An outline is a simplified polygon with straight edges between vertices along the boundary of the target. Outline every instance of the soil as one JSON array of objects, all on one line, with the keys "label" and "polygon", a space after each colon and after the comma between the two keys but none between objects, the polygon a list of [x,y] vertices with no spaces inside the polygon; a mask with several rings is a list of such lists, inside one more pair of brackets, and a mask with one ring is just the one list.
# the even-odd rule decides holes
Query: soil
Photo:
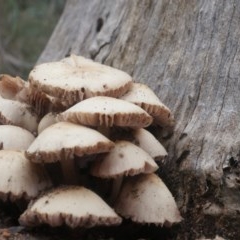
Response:
[{"label": "soil", "polygon": [[15,205],[14,207],[7,204],[0,204],[0,240],[65,240],[74,239],[99,240],[114,240],[127,239],[156,240],[154,239],[171,240],[176,239],[176,234],[178,231],[179,226],[174,226],[170,228],[160,227],[154,226],[152,225],[146,226],[135,224],[130,221],[125,220],[121,226],[115,227],[97,227],[89,229],[71,229],[65,226],[56,228],[52,228],[48,226],[43,226],[35,228],[27,228],[19,225],[17,220],[20,214],[18,209]]}]

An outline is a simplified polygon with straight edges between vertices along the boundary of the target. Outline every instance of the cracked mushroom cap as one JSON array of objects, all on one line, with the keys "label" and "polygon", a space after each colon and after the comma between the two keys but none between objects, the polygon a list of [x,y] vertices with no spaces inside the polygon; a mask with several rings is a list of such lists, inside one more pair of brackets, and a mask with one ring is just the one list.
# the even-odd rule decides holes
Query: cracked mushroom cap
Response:
[{"label": "cracked mushroom cap", "polygon": [[59,122],[54,124],[47,128],[35,139],[26,152],[27,158],[34,162],[52,162],[59,161],[62,159],[66,159],[70,158],[74,155],[80,156],[93,154],[98,153],[108,152],[115,144],[101,134],[95,130],[79,125],[67,122]]},{"label": "cracked mushroom cap", "polygon": [[2,149],[9,150],[27,150],[27,149],[34,140],[35,138],[32,133],[22,128],[17,126],[7,125],[0,125],[0,143],[2,143]]},{"label": "cracked mushroom cap", "polygon": [[0,150],[0,167],[1,171],[0,192],[0,198],[5,201],[9,199],[14,202],[17,199],[26,198],[24,199],[29,200],[35,197],[42,191],[48,188],[52,185],[50,180],[45,170],[41,165],[37,165],[31,162],[25,157],[23,152],[19,151],[7,150]]},{"label": "cracked mushroom cap", "polygon": [[57,62],[44,63],[37,66],[30,72],[29,79],[31,86],[44,92],[52,96],[63,99],[71,105],[84,99],[95,96],[105,96],[118,97],[123,95],[129,88],[130,83],[132,82],[132,78],[126,73],[117,69],[107,66],[79,56],[71,55],[70,57]]},{"label": "cracked mushroom cap", "polygon": [[94,176],[102,178],[116,178],[123,175],[127,176],[131,176],[136,175],[142,173],[150,173],[155,172],[158,168],[158,166],[148,153],[143,150],[137,146],[127,141],[117,141],[114,148],[101,160],[94,162],[90,172]]},{"label": "cracked mushroom cap", "polygon": [[139,83],[132,83],[130,87],[130,89],[125,95],[120,98],[124,100],[131,102],[141,107],[152,116],[153,116],[154,120],[155,123],[160,125],[164,127],[166,126],[170,127],[174,125],[174,119],[172,114],[169,108],[162,103],[156,95],[147,85]]},{"label": "cracked mushroom cap", "polygon": [[80,227],[84,227],[88,228],[96,226],[102,226],[119,225],[121,222],[121,218],[115,213],[113,209],[108,206],[99,196],[90,190],[83,187],[77,186],[67,186],[69,187],[64,187],[53,190],[41,196],[29,206],[27,210],[21,215],[19,221],[21,225],[28,226],[35,226],[43,224],[48,224],[53,227],[61,226],[61,225],[65,224],[72,228]]},{"label": "cracked mushroom cap", "polygon": [[165,149],[159,141],[148,131],[142,128],[140,129],[138,129],[134,130],[133,135],[134,139],[134,143],[140,147],[147,152],[148,152],[151,157],[157,160],[160,160],[167,156],[167,153]]},{"label": "cracked mushroom cap", "polygon": [[114,208],[118,214],[126,218],[130,218],[132,221],[144,224],[148,224],[152,223],[156,225],[161,225],[170,226],[175,223],[179,223],[182,219],[181,217],[175,201],[171,193],[161,179],[157,175],[152,173],[153,174],[144,174],[132,177],[126,180],[122,187],[120,194],[117,199]]},{"label": "cracked mushroom cap", "polygon": [[33,133],[36,133],[38,124],[38,117],[32,111],[30,106],[24,103],[19,102],[13,100],[5,99],[0,96],[0,123],[2,124],[6,124],[18,126],[23,128]]},{"label": "cracked mushroom cap", "polygon": [[146,127],[150,125],[152,121],[152,117],[139,107],[133,104],[123,100],[109,97],[101,96],[93,97],[85,100],[76,104],[64,112],[60,114],[58,118],[61,120],[68,121],[85,125],[94,126],[103,126],[110,127],[114,126],[129,127],[137,128]]}]

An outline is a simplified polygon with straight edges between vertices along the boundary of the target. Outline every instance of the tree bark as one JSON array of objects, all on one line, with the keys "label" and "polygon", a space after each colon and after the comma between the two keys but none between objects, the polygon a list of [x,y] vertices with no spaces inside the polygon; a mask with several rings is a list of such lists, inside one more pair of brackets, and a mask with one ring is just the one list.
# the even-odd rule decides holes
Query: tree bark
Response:
[{"label": "tree bark", "polygon": [[139,1],[115,0],[68,0],[65,9],[45,49],[39,59],[38,63],[60,59],[71,53],[79,54],[123,70],[131,74],[136,81],[145,83],[151,87],[159,97],[174,113],[176,120],[176,126],[173,135],[169,136],[164,135],[158,136],[169,152],[167,163],[159,173],[168,185],[176,199],[184,219],[176,239],[195,239],[203,236],[212,237],[219,235],[228,239],[237,239],[240,235],[240,176],[240,96],[240,84],[239,80],[240,72],[240,49],[239,45],[240,33],[240,1],[234,0],[227,1],[223,0],[145,0]]}]

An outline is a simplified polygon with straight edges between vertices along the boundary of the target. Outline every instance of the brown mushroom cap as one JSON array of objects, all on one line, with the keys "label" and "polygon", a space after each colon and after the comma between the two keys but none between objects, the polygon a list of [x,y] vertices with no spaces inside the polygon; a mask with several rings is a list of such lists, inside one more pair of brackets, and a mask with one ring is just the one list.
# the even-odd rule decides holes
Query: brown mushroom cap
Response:
[{"label": "brown mushroom cap", "polygon": [[6,99],[5,99],[0,96],[0,123],[4,124],[8,124],[22,127],[23,128],[28,130],[33,133],[36,133],[38,124],[37,122],[38,120],[37,116],[31,111],[31,107],[27,104],[12,100]]},{"label": "brown mushroom cap", "polygon": [[127,176],[131,176],[136,175],[142,173],[150,173],[155,172],[158,168],[158,166],[148,153],[143,150],[137,146],[127,141],[117,141],[114,148],[101,160],[94,162],[90,172],[94,176],[102,178],[116,178],[123,175]]},{"label": "brown mushroom cap", "polygon": [[3,75],[0,75],[0,95],[4,98],[12,100],[20,100],[22,96],[21,95],[21,94],[25,87],[26,83],[24,80],[17,76],[18,77],[13,77],[9,75],[5,74],[1,74]]},{"label": "brown mushroom cap", "polygon": [[93,154],[97,153],[108,152],[115,144],[101,134],[95,130],[79,125],[67,122],[59,122],[54,124],[47,128],[35,139],[26,152],[26,156],[32,161],[37,162],[52,162],[59,161],[62,159],[66,159],[71,158],[75,155],[80,156]]},{"label": "brown mushroom cap", "polygon": [[139,83],[131,83],[130,89],[125,95],[120,98],[124,100],[131,102],[140,106],[141,107],[152,116],[154,117],[154,122],[164,127],[165,126],[173,126],[174,124],[174,119],[172,114],[169,108],[163,104],[155,94],[147,85]]},{"label": "brown mushroom cap", "polygon": [[26,159],[23,152],[10,150],[0,150],[0,167],[1,171],[0,192],[0,198],[5,201],[9,198],[11,201],[15,201],[17,199],[24,198],[28,200],[35,197],[42,191],[48,188],[52,185],[49,178],[44,169],[41,165],[37,165],[33,163]]},{"label": "brown mushroom cap", "polygon": [[166,186],[159,177],[155,174],[142,174],[128,179],[123,185],[119,196],[114,207],[115,211],[126,218],[130,218],[132,221],[145,224],[148,223],[152,223],[156,225],[164,225],[169,226],[174,223],[178,223],[183,219],[181,217],[175,201],[172,195]]},{"label": "brown mushroom cap", "polygon": [[9,150],[27,150],[27,149],[34,140],[35,138],[32,133],[22,128],[17,126],[7,125],[0,125],[0,141],[2,144],[2,149]]},{"label": "brown mushroom cap", "polygon": [[121,223],[121,218],[96,194],[90,190],[83,187],[77,186],[70,186],[52,190],[52,191],[40,197],[34,202],[30,205],[28,209],[21,215],[19,221],[21,225],[28,226],[36,226],[42,224],[48,224],[51,226],[56,227],[65,224],[73,228],[80,227],[84,227],[88,228],[101,225],[109,226],[110,225],[117,225]]},{"label": "brown mushroom cap", "polygon": [[43,63],[35,67],[30,73],[29,77],[30,85],[52,96],[66,100],[69,104],[73,104],[87,98],[95,96],[107,96],[118,97],[123,95],[129,88],[132,78],[126,73],[108,66],[97,63],[79,56],[72,55],[68,58],[58,62]]},{"label": "brown mushroom cap", "polygon": [[93,126],[102,126],[110,127],[114,125],[117,126],[138,128],[145,127],[151,124],[152,118],[149,114],[139,107],[133,104],[123,100],[109,97],[101,96],[93,97],[85,100],[76,104],[64,112],[58,115],[60,120],[61,120]]},{"label": "brown mushroom cap", "polygon": [[133,134],[135,141],[133,142],[144,150],[149,153],[150,156],[156,160],[160,160],[167,156],[167,153],[165,149],[159,141],[148,131],[142,128],[140,129],[138,129],[134,130]]}]

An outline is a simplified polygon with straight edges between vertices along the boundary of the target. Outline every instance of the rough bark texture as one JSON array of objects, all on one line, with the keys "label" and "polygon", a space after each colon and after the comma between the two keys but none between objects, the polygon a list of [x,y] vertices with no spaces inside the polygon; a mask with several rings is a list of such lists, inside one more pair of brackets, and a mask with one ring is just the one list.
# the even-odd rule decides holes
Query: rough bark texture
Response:
[{"label": "rough bark texture", "polygon": [[185,219],[178,234],[177,239],[195,239],[201,236],[213,237],[217,234],[228,239],[237,239],[240,235],[240,176],[240,156],[240,84],[239,80],[240,70],[240,49],[239,45],[240,33],[240,1],[235,0],[195,0],[191,1],[181,0],[146,0],[140,1],[114,0],[68,0],[64,12],[49,42],[39,59],[39,63],[47,61],[60,59],[70,53],[80,54],[123,70],[132,75],[136,81],[148,84],[157,94],[160,98],[173,112],[177,121],[173,136],[162,136],[161,140],[169,152],[168,162],[160,173],[177,199],[181,212]]}]

